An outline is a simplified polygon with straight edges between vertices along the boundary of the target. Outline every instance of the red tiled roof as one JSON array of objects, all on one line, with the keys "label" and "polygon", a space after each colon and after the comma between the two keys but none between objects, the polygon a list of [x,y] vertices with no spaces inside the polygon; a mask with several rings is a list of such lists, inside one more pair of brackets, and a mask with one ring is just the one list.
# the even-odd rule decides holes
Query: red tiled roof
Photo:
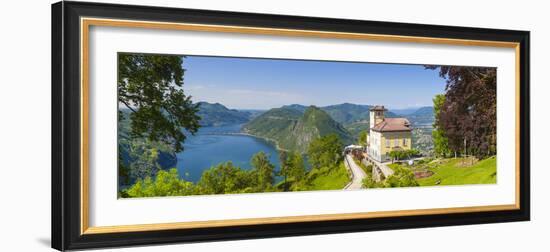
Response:
[{"label": "red tiled roof", "polygon": [[384,118],[384,120],[373,127],[372,130],[381,132],[402,131],[411,131],[412,129],[409,122],[406,118]]}]

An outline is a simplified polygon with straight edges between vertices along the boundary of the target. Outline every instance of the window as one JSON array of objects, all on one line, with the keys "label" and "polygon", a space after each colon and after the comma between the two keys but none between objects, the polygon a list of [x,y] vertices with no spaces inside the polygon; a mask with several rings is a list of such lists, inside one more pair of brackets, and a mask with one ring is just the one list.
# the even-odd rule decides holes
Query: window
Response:
[{"label": "window", "polygon": [[399,139],[395,139],[394,142],[394,146],[399,146]]},{"label": "window", "polygon": [[403,146],[407,146],[407,140],[405,137],[403,140]]},{"label": "window", "polygon": [[390,139],[386,139],[386,147],[389,148],[391,144]]}]

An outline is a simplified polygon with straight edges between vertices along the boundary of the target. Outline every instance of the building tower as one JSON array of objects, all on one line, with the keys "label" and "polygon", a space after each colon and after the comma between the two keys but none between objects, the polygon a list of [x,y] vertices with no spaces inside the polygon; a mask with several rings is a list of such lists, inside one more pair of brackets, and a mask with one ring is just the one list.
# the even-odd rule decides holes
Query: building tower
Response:
[{"label": "building tower", "polygon": [[370,109],[370,119],[369,124],[370,122],[370,126],[369,128],[371,129],[376,125],[381,122],[384,121],[384,112],[387,110],[382,106],[377,105],[371,108]]}]

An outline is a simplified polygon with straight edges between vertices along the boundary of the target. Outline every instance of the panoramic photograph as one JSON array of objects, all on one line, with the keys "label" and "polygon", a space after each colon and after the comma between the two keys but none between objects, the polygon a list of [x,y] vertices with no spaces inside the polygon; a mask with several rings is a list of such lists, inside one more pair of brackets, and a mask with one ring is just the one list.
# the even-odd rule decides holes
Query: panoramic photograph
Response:
[{"label": "panoramic photograph", "polygon": [[326,190],[383,190],[387,188],[406,187],[493,184],[497,183],[496,146],[496,67],[400,64],[284,59],[130,53],[122,53],[118,54],[118,198],[128,198]]}]

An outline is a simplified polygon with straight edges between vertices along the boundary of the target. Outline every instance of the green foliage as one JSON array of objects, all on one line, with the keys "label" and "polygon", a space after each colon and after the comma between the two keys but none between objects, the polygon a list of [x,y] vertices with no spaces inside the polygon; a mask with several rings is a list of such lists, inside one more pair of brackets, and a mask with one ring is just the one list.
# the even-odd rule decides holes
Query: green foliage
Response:
[{"label": "green foliage", "polygon": [[299,191],[304,189],[308,182],[306,178],[307,172],[303,157],[300,153],[294,152],[280,152],[280,160],[281,168],[279,172],[279,175],[285,178],[283,182],[277,186],[283,189],[283,191]]},{"label": "green foliage", "polygon": [[383,183],[381,182],[377,182],[373,179],[372,175],[373,177],[373,165],[366,165],[359,161],[356,161],[356,163],[360,165],[361,168],[365,171],[366,177],[362,180],[362,184],[363,188],[381,188],[385,187]]},{"label": "green foliage", "polygon": [[416,180],[413,172],[409,169],[399,166],[397,166],[392,168],[394,172],[394,173],[384,180],[383,185],[384,183],[384,187],[406,187],[419,186],[418,182]]},{"label": "green foliage", "polygon": [[257,153],[253,156],[251,160],[251,164],[257,177],[257,185],[260,190],[263,191],[270,189],[272,187],[274,180],[274,172],[275,166],[269,162],[269,158],[263,151]]},{"label": "green foliage", "polygon": [[195,188],[192,182],[188,182],[179,178],[178,171],[174,168],[167,171],[162,170],[158,172],[155,178],[147,177],[143,180],[139,180],[121,195],[124,197],[146,197],[169,196],[178,196],[195,194]]},{"label": "green foliage", "polygon": [[234,166],[231,162],[224,162],[203,172],[201,178],[197,184],[199,194],[223,194],[230,193],[253,192],[256,185],[256,179],[251,171],[247,171]]},{"label": "green foliage", "polygon": [[387,154],[392,158],[392,162],[394,160],[400,160],[408,158],[415,156],[418,156],[420,153],[420,151],[416,149],[411,149],[407,150],[399,150],[391,151]]},{"label": "green foliage", "polygon": [[402,167],[398,165],[392,165],[391,167],[394,172],[393,174],[383,180],[379,182],[374,181],[372,177],[372,173],[367,173],[367,177],[363,179],[362,183],[364,188],[379,188],[402,187],[407,187],[420,186],[416,180],[413,172],[409,169]]},{"label": "green foliage", "polygon": [[336,134],[342,142],[349,144],[355,142],[350,133],[340,124],[334,120],[324,111],[314,106],[311,106],[306,108],[303,113],[298,110],[287,107],[272,109],[262,114],[242,127],[245,132],[270,140],[276,143],[278,148],[290,151],[296,151],[300,153],[305,153],[311,141],[320,137],[330,134]]},{"label": "green foliage", "polygon": [[[199,127],[198,106],[192,103],[190,97],[185,95],[183,89],[183,80],[184,70],[182,66],[182,56],[171,56],[128,53],[120,53],[118,60],[118,102],[133,112],[129,115],[131,122],[131,132],[132,138],[139,138],[144,137],[151,141],[160,141],[170,145],[178,152],[183,149],[183,143],[186,138],[181,129],[185,128],[188,132],[195,133]],[[119,109],[119,121],[124,120],[124,114]]]},{"label": "green foliage", "polygon": [[294,182],[291,188],[292,190],[296,190],[304,186],[305,182],[306,184],[305,177],[307,172],[306,169],[302,155],[300,153],[292,152],[289,156],[288,160],[289,162],[290,169],[289,170],[289,174],[292,178]]},{"label": "green foliage", "polygon": [[[134,138],[130,136],[130,119],[126,115],[124,119],[118,122],[118,143],[119,183],[122,185],[128,185],[133,183],[139,179],[145,179],[146,176],[154,177],[160,169],[168,169],[174,167],[177,161],[176,155],[173,147],[162,142],[156,141],[151,141],[146,138]],[[128,115],[128,110],[124,110],[121,114]]]},{"label": "green foliage", "polygon": [[307,151],[308,160],[312,167],[312,169],[306,174],[301,155],[295,155],[293,164],[295,177],[303,177],[305,181],[297,185],[296,186],[295,190],[325,190],[342,189],[349,181],[349,174],[343,163],[342,150],[343,146],[339,138],[336,134],[330,134],[316,139],[311,142]]},{"label": "green foliage", "polygon": [[133,142],[130,147],[130,157],[134,161],[130,163],[129,168],[130,177],[138,178],[154,177],[161,168],[158,162],[158,150],[155,148],[148,148],[147,149],[148,145],[142,145],[138,143]]},{"label": "green foliage", "polygon": [[292,165],[289,158],[288,157],[288,152],[284,151],[279,151],[279,158],[280,168],[278,174],[279,176],[283,176],[284,178],[284,191],[286,191],[288,190],[287,186],[287,180],[290,175],[291,165]]},{"label": "green foliage", "polygon": [[119,149],[118,162],[118,175],[119,185],[128,185],[130,182],[130,170],[128,166],[127,164],[126,166]]},{"label": "green foliage", "polygon": [[168,196],[200,195],[217,194],[242,193],[263,192],[276,190],[273,186],[274,174],[273,175],[274,166],[270,163],[267,155],[262,152],[258,152],[251,160],[254,169],[250,170],[245,170],[235,166],[230,162],[221,163],[204,171],[199,181],[195,184],[179,178],[177,169],[170,169],[169,171],[161,170],[156,173],[156,176],[147,176],[143,179],[136,180],[136,183],[126,190],[122,191],[118,194],[122,197],[145,197]]},{"label": "green foliage", "polygon": [[448,147],[454,152],[469,155],[474,155],[479,158],[483,158],[496,154],[496,83],[497,75],[496,68],[492,67],[437,66],[427,66],[427,68],[434,69],[439,69],[439,75],[446,80],[446,88],[445,99],[441,102],[437,116],[436,124],[438,129],[442,130],[443,135],[447,138]]},{"label": "green foliage", "polygon": [[343,159],[342,152],[343,146],[341,142],[336,134],[330,134],[312,141],[309,146],[307,153],[308,155],[308,159],[313,168],[334,167],[338,165]]},{"label": "green foliage", "polygon": [[293,152],[289,159],[291,164],[290,175],[292,177],[296,180],[302,180],[306,174],[306,168],[304,162],[303,156],[299,153]]},{"label": "green foliage", "polygon": [[367,142],[367,138],[369,133],[368,132],[367,130],[364,130],[359,133],[358,142],[359,144],[365,146]]},{"label": "green foliage", "polygon": [[380,182],[376,182],[372,177],[372,173],[370,176],[366,176],[362,181],[362,184],[364,188],[383,188],[385,187],[384,183]]},{"label": "green foliage", "polygon": [[433,125],[434,129],[432,132],[432,136],[434,147],[434,153],[438,156],[446,157],[450,155],[451,151],[448,144],[448,139],[445,135],[444,130],[439,127],[439,118],[441,110],[445,102],[445,95],[439,94],[433,98],[434,107],[435,121]]}]

